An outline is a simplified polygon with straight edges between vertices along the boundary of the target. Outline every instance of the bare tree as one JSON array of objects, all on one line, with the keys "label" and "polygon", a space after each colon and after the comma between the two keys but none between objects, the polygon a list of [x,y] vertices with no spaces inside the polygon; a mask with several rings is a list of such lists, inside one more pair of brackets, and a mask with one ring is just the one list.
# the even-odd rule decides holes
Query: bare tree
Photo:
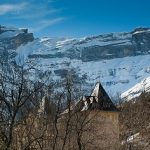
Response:
[{"label": "bare tree", "polygon": [[22,120],[25,117],[34,109],[37,107],[38,102],[39,98],[42,93],[41,89],[43,89],[45,85],[44,83],[37,82],[30,80],[29,71],[30,68],[24,68],[24,66],[19,67],[14,65],[1,63],[0,66],[1,70],[0,71],[0,106],[1,104],[0,111],[1,118],[0,123],[0,137],[2,142],[3,148],[7,150],[12,148],[12,143],[14,135],[14,130],[16,127]]}]

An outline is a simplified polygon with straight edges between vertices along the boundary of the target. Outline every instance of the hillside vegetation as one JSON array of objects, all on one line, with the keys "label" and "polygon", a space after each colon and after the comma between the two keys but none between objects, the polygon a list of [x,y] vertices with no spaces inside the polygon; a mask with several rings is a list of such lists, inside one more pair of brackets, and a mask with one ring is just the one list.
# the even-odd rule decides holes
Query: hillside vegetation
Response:
[{"label": "hillside vegetation", "polygon": [[127,147],[131,150],[149,150],[150,148],[150,107],[150,94],[148,93],[142,93],[139,97],[128,102],[121,104],[120,109],[121,110],[120,115],[120,136],[122,143],[122,149],[127,149]]}]

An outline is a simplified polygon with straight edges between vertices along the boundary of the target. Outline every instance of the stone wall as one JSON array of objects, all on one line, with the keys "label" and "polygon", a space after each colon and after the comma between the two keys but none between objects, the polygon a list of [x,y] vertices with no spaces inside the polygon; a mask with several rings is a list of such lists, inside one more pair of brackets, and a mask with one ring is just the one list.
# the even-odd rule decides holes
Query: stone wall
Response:
[{"label": "stone wall", "polygon": [[[92,150],[119,150],[119,131],[118,112],[104,111],[93,111],[95,110],[88,112],[79,112],[81,113],[75,115],[72,119],[71,126],[71,131],[68,135],[68,138],[67,143],[65,147],[66,150],[71,149],[80,150],[81,147],[81,149]],[[65,135],[63,135],[66,128],[66,123],[68,119],[65,116],[64,118],[63,118],[64,123],[62,126],[62,121],[60,127],[62,137]],[[60,139],[59,144],[61,147],[64,141],[63,140],[61,141]]]}]

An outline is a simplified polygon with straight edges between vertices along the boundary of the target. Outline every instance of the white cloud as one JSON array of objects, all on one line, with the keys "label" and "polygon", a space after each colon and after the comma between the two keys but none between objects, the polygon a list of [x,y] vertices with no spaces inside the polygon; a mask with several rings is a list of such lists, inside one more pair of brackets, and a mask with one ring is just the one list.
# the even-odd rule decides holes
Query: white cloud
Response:
[{"label": "white cloud", "polygon": [[[53,25],[60,23],[66,19],[66,17],[63,17],[61,16],[62,8],[55,8],[52,3],[54,1],[52,0],[43,0],[39,2],[35,1],[37,0],[32,0],[30,1],[29,1],[21,3],[10,3],[0,4],[0,16],[5,18],[5,15],[9,14],[6,21],[6,23],[9,18],[9,21],[13,20],[15,22],[14,25],[14,26],[19,25],[23,26],[28,27],[31,32],[39,32],[44,29]],[[47,2],[42,2],[45,1]]]},{"label": "white cloud", "polygon": [[0,15],[6,15],[4,14],[15,12],[20,11],[26,8],[27,4],[28,3],[21,3],[19,4],[4,4],[0,5]]},{"label": "white cloud", "polygon": [[57,24],[65,20],[67,18],[60,17],[58,18],[57,18],[49,20],[43,20],[38,23],[35,28],[31,28],[29,29],[33,32],[37,32],[41,31],[41,30],[53,25]]},{"label": "white cloud", "polygon": [[[47,11],[43,11],[35,12],[34,13],[31,11],[28,12],[30,13],[23,13],[12,16],[11,15],[11,19],[25,19],[26,20],[39,19],[43,17],[57,13],[59,10],[51,8],[53,9]],[[42,13],[39,13],[40,12]]]}]

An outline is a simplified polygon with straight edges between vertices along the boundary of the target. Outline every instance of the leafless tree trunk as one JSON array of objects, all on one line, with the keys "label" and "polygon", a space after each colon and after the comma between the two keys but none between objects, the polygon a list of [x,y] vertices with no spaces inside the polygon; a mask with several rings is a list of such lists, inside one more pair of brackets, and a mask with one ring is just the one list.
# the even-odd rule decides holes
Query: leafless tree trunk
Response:
[{"label": "leafless tree trunk", "polygon": [[1,140],[5,146],[4,146],[6,150],[11,149],[12,145],[14,130],[15,128],[20,122],[27,114],[25,113],[29,113],[32,109],[37,107],[38,99],[35,99],[37,93],[41,92],[40,91],[44,86],[44,84],[40,84],[38,85],[33,81],[29,79],[28,78],[28,73],[30,68],[29,67],[27,71],[24,67],[20,67],[11,65],[7,66],[3,64],[1,64],[0,69],[1,67],[0,74],[0,99],[1,109],[0,107],[1,118],[0,122],[1,126]]}]

